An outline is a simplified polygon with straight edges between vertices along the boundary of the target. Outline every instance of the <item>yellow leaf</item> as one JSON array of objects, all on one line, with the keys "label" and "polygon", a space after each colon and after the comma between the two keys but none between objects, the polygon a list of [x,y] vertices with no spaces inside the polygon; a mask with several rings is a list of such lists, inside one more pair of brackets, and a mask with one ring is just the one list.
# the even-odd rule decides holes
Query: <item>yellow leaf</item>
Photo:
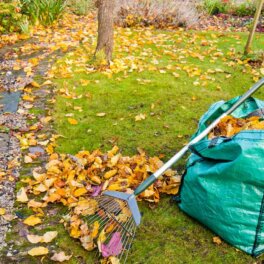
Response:
[{"label": "yellow leaf", "polygon": [[223,242],[221,240],[218,236],[214,236],[216,237],[213,237],[213,242],[218,245],[219,245]]},{"label": "yellow leaf", "polygon": [[107,116],[106,115],[106,113],[102,113],[104,112],[100,113],[97,113],[96,116],[101,117]]},{"label": "yellow leaf", "polygon": [[45,178],[45,174],[39,174],[36,169],[33,169],[32,173],[35,180],[39,181],[37,182],[42,182]]},{"label": "yellow leaf", "polygon": [[110,263],[113,264],[120,264],[120,261],[117,257],[111,256],[109,258]]},{"label": "yellow leaf", "polygon": [[117,164],[119,160],[121,155],[120,154],[116,154],[118,155],[113,156],[110,161],[112,167],[116,165]]},{"label": "yellow leaf", "polygon": [[23,223],[30,226],[34,226],[42,222],[40,218],[33,215],[30,216],[23,221]]},{"label": "yellow leaf", "polygon": [[82,86],[87,86],[90,82],[90,80],[87,80],[81,79],[80,82]]},{"label": "yellow leaf", "polygon": [[30,200],[27,205],[28,205],[28,208],[32,207],[33,208],[38,208],[43,207],[43,203],[35,201],[36,200]]},{"label": "yellow leaf", "polygon": [[78,197],[86,193],[87,193],[87,192],[86,188],[82,187],[83,188],[79,188],[74,191],[74,196],[77,197]]},{"label": "yellow leaf", "polygon": [[47,191],[47,189],[45,185],[41,183],[42,184],[39,184],[35,187],[34,188],[35,191],[39,192],[43,192]]},{"label": "yellow leaf", "polygon": [[140,113],[139,115],[135,116],[135,121],[140,121],[146,119],[146,114],[144,114]]},{"label": "yellow leaf", "polygon": [[113,170],[111,170],[105,173],[104,176],[105,179],[108,179],[114,176],[117,172],[117,170],[115,169]]},{"label": "yellow leaf", "polygon": [[43,82],[41,86],[50,85],[52,84],[52,81],[50,80],[45,81],[44,84]]},{"label": "yellow leaf", "polygon": [[34,97],[26,94],[26,95],[23,96],[23,100],[27,101],[32,102],[34,101]]},{"label": "yellow leaf", "polygon": [[100,177],[99,177],[95,175],[96,176],[91,176],[90,180],[94,183],[94,184],[99,185],[101,184],[101,180]]},{"label": "yellow leaf", "polygon": [[95,221],[93,225],[92,236],[93,239],[97,237],[99,230],[100,226],[98,221]]},{"label": "yellow leaf", "polygon": [[36,88],[39,88],[41,86],[35,81],[33,81],[29,84],[32,86]]},{"label": "yellow leaf", "polygon": [[33,161],[33,160],[30,156],[26,155],[24,158],[24,162],[27,163],[32,163]]},{"label": "yellow leaf", "polygon": [[6,209],[4,208],[0,208],[0,216],[5,214],[6,213]]},{"label": "yellow leaf", "polygon": [[22,68],[18,65],[14,65],[13,70],[15,70],[16,71],[21,69]]},{"label": "yellow leaf", "polygon": [[74,210],[74,213],[78,215],[82,214],[84,216],[89,215],[93,215],[98,209],[98,204],[96,200],[92,199],[86,199],[84,200],[80,200],[77,204],[77,205]]},{"label": "yellow leaf", "polygon": [[72,118],[68,118],[68,122],[72,125],[77,125],[78,123],[78,121],[77,120]]},{"label": "yellow leaf", "polygon": [[17,194],[17,200],[18,202],[22,202],[23,203],[28,201],[28,198],[24,187],[20,188],[20,189]]},{"label": "yellow leaf", "polygon": [[79,229],[75,227],[71,229],[70,234],[71,237],[76,238],[80,237],[81,233]]},{"label": "yellow leaf", "polygon": [[46,124],[52,120],[52,117],[50,116],[46,116],[48,117],[44,117],[40,119],[41,122],[45,124]]},{"label": "yellow leaf", "polygon": [[31,249],[31,250],[28,251],[28,254],[31,256],[39,256],[48,254],[49,252],[48,248],[43,247],[39,246],[41,247],[36,247]]}]

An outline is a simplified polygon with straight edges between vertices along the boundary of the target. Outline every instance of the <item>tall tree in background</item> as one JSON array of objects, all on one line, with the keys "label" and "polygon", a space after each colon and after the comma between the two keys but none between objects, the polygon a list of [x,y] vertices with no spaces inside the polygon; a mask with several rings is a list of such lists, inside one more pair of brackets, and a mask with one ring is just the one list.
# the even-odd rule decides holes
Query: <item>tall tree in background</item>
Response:
[{"label": "tall tree in background", "polygon": [[114,16],[115,0],[97,0],[96,2],[96,6],[98,9],[98,35],[97,44],[96,48],[95,55],[100,51],[103,50],[105,54],[105,57],[108,62],[109,63],[112,57],[113,46],[114,42]]}]

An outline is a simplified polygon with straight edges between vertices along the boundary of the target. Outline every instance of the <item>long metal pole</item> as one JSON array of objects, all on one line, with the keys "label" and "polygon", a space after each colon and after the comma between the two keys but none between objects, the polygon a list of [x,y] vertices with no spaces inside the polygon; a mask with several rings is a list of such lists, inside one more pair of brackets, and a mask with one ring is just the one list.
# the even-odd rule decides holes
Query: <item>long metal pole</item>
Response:
[{"label": "long metal pole", "polygon": [[236,109],[248,98],[254,93],[263,85],[264,85],[264,77],[255,84],[242,96],[240,98],[233,106],[214,121],[203,131],[197,136],[193,139],[177,153],[159,169],[153,174],[149,177],[137,187],[133,195],[137,195],[141,193],[152,184],[156,181],[159,176],[160,176],[168,169],[180,159],[188,150],[190,146],[198,142],[206,136],[207,136],[212,129],[218,124],[221,119],[230,114]]}]

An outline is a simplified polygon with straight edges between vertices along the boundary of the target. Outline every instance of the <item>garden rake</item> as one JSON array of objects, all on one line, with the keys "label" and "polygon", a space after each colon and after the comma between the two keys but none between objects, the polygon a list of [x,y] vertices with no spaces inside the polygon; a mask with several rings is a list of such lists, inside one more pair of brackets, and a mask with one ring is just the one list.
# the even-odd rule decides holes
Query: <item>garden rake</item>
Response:
[{"label": "garden rake", "polygon": [[[229,109],[209,125],[207,128],[194,138],[177,153],[159,169],[138,186],[132,194],[113,191],[105,191],[102,195],[95,198],[98,205],[98,209],[95,213],[89,220],[89,225],[95,223],[93,222],[98,221],[100,225],[100,232],[99,237],[98,248],[99,255],[104,258],[110,257],[115,259],[111,263],[125,263],[127,258],[128,253],[135,235],[136,229],[139,225],[141,221],[141,215],[137,204],[136,197],[147,189],[152,184],[167,170],[181,158],[188,150],[190,146],[198,142],[210,133],[209,132],[219,123],[219,121],[223,118],[231,113],[264,84],[264,78],[263,78],[254,85]],[[104,240],[104,244],[99,242]],[[103,263],[109,263],[109,262],[102,262]]]}]

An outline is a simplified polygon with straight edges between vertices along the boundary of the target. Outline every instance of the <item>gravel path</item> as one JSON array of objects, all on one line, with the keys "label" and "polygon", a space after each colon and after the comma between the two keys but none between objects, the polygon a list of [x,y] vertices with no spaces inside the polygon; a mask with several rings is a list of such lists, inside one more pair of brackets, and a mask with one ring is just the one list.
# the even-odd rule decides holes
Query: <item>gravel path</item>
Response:
[{"label": "gravel path", "polygon": [[[62,21],[57,30],[51,31],[36,31],[33,37],[18,42],[12,45],[3,46],[0,50],[0,209],[5,211],[0,217],[0,251],[2,251],[2,256],[0,253],[0,263],[6,262],[13,263],[20,263],[20,254],[12,251],[12,245],[5,243],[6,234],[11,227],[10,221],[17,217],[14,211],[15,191],[16,183],[19,179],[23,155],[16,134],[21,135],[31,132],[29,119],[38,124],[39,128],[39,133],[50,134],[52,130],[51,126],[46,124],[42,124],[40,120],[45,117],[51,106],[48,100],[52,97],[53,89],[53,83],[39,87],[29,87],[35,77],[39,83],[44,83],[48,71],[55,61],[66,53],[76,48],[83,39],[82,31],[86,31],[87,26],[87,22],[81,20],[85,18],[76,18],[75,24],[68,21]],[[40,155],[40,161],[44,164],[46,155],[43,147],[38,145],[27,150],[31,153],[44,151]],[[32,89],[31,95],[37,100],[29,101],[21,100],[22,96],[26,93],[27,89]],[[36,115],[30,114],[29,108],[43,110],[43,113]],[[27,168],[30,174],[31,168]],[[33,133],[38,133],[38,130]],[[12,226],[12,229],[17,227]]]}]

